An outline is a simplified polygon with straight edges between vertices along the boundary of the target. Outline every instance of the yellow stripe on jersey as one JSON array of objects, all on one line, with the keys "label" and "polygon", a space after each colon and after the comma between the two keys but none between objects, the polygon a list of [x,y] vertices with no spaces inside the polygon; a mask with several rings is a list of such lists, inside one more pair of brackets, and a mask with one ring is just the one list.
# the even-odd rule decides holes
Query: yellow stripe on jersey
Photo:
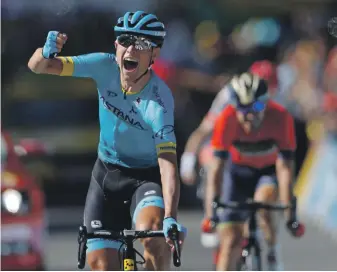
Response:
[{"label": "yellow stripe on jersey", "polygon": [[168,143],[163,143],[156,145],[157,154],[160,155],[158,154],[167,153],[176,153],[176,144],[172,142],[166,142]]},{"label": "yellow stripe on jersey", "polygon": [[63,65],[63,68],[61,73],[60,76],[72,76],[72,75],[74,71],[74,63],[72,58],[70,57],[57,57],[62,61]]},{"label": "yellow stripe on jersey", "polygon": [[123,94],[127,95],[131,95],[140,93],[144,88],[139,91],[134,92],[130,91],[126,91],[122,86],[121,89],[123,93]]}]

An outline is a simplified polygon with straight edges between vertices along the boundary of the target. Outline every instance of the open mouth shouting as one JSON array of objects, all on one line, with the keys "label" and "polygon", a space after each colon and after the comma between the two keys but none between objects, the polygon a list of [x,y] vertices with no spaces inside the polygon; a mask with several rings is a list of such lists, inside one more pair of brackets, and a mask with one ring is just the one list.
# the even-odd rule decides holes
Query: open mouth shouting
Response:
[{"label": "open mouth shouting", "polygon": [[125,57],[123,60],[123,66],[125,70],[129,72],[133,72],[137,69],[138,65],[138,60],[134,58],[130,57]]}]

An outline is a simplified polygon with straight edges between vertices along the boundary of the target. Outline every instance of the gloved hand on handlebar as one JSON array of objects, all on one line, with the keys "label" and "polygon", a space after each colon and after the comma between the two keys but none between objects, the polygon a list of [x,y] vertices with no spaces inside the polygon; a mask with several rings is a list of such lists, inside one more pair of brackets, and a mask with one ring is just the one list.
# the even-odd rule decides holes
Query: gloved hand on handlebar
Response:
[{"label": "gloved hand on handlebar", "polygon": [[166,240],[172,249],[174,249],[174,244],[172,240],[170,239],[169,235],[169,231],[172,225],[176,225],[179,232],[179,244],[182,245],[184,239],[187,235],[187,228],[180,224],[172,217],[165,217],[163,221],[163,229]]},{"label": "gloved hand on handlebar", "polygon": [[216,229],[216,224],[218,223],[216,218],[210,219],[212,218],[204,218],[201,223],[201,231],[205,233],[211,233],[215,231]]},{"label": "gloved hand on handlebar", "polygon": [[295,220],[289,220],[286,222],[286,226],[290,233],[293,237],[297,237],[298,238],[303,236],[305,232],[305,225]]}]

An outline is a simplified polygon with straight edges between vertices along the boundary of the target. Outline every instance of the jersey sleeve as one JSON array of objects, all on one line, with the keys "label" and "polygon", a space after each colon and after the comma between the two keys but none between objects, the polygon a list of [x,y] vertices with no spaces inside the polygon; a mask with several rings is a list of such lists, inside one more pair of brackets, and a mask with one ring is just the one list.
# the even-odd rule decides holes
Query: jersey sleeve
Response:
[{"label": "jersey sleeve", "polygon": [[212,127],[213,128],[215,124],[215,122],[217,118],[223,110],[228,104],[230,99],[230,93],[228,89],[227,84],[226,86],[222,88],[213,101],[211,107],[205,117],[206,122],[207,120],[208,125]]},{"label": "jersey sleeve", "polygon": [[91,53],[89,54],[81,55],[77,56],[63,57],[57,57],[63,62],[63,68],[60,76],[68,76],[90,78],[98,80],[107,68],[111,67],[115,61],[112,54],[104,53]]},{"label": "jersey sleeve", "polygon": [[159,95],[158,91],[155,96],[153,107],[152,106],[154,119],[152,122],[153,137],[155,142],[156,147],[157,155],[168,152],[171,153],[176,153],[176,140],[174,128],[174,101],[171,93],[169,89],[166,90],[169,91],[164,94]]},{"label": "jersey sleeve", "polygon": [[212,136],[211,144],[214,150],[214,155],[218,157],[227,158],[229,153],[229,149],[233,142],[235,135],[236,128],[235,125],[235,116],[232,115],[231,107],[226,107],[221,113],[218,118],[217,118]]},{"label": "jersey sleeve", "polygon": [[280,151],[280,155],[285,158],[292,158],[296,149],[296,137],[295,133],[294,120],[290,113],[286,112],[285,111],[283,119],[282,120],[280,128],[280,133],[278,133],[278,147]]}]

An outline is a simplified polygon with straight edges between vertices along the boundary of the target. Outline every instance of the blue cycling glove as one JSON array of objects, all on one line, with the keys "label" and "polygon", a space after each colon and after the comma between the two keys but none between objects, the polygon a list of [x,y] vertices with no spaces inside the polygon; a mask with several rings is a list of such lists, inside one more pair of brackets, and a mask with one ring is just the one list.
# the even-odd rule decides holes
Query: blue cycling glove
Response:
[{"label": "blue cycling glove", "polygon": [[56,41],[57,43],[57,37],[59,33],[58,31],[49,31],[48,35],[47,36],[46,42],[43,48],[42,53],[43,57],[47,59],[52,58],[54,58],[58,52],[57,46]]},{"label": "blue cycling glove", "polygon": [[165,237],[166,238],[168,238],[168,233],[172,225],[177,225],[178,231],[184,233],[184,237],[188,236],[187,235],[187,228],[186,228],[182,225],[178,223],[175,219],[171,217],[166,217],[168,218],[164,218],[163,225],[163,229]]}]

